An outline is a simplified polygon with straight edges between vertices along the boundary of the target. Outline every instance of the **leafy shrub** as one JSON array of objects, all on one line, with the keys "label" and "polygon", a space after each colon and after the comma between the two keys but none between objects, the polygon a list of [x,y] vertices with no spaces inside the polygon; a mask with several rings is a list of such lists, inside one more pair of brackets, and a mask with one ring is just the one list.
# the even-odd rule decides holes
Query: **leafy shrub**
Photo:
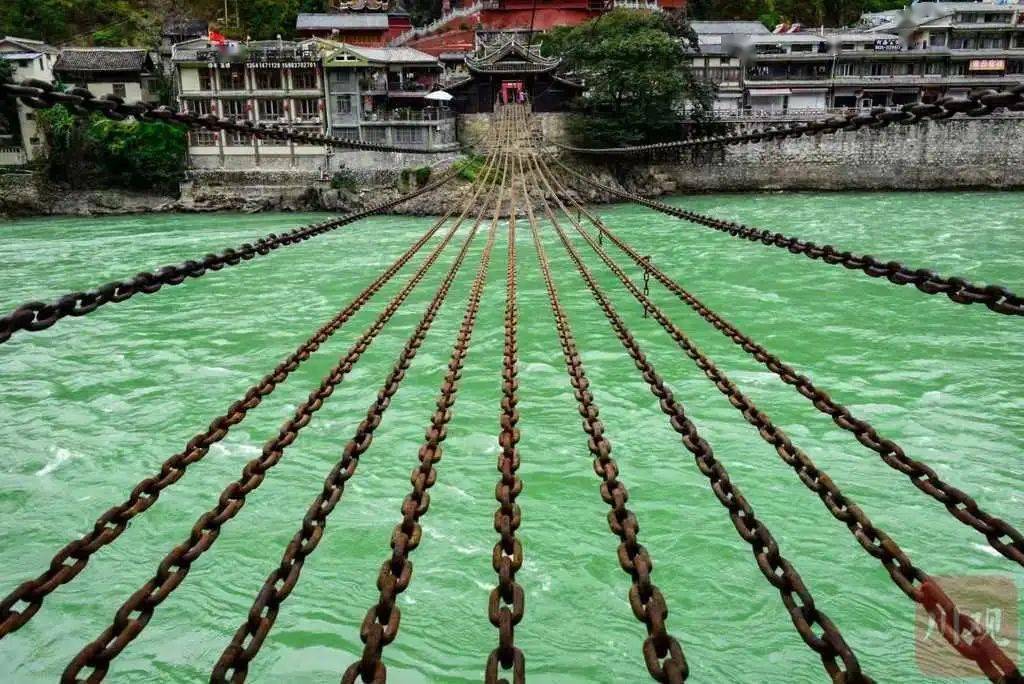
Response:
[{"label": "leafy shrub", "polygon": [[354,191],[358,186],[357,179],[352,171],[343,166],[332,175],[330,184],[332,189]]}]

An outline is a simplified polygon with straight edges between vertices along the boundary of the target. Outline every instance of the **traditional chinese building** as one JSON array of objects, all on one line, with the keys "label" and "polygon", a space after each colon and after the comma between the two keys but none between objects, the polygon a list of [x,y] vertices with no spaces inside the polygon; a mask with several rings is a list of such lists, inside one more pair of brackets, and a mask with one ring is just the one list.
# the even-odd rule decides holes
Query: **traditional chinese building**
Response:
[{"label": "traditional chinese building", "polygon": [[521,93],[529,98],[536,112],[562,111],[570,99],[582,91],[581,85],[559,73],[562,62],[561,58],[541,56],[539,47],[520,42],[517,31],[502,34],[492,32],[490,42],[482,42],[475,52],[465,57],[465,70],[450,72],[445,89],[455,97],[454,106],[461,113],[491,112],[497,102],[512,102],[517,100]]},{"label": "traditional chinese building", "polygon": [[401,0],[344,0],[334,5],[332,13],[303,13],[298,15],[296,22],[296,30],[301,36],[327,38],[348,44],[375,47],[382,47],[412,28],[410,16],[402,4]]}]

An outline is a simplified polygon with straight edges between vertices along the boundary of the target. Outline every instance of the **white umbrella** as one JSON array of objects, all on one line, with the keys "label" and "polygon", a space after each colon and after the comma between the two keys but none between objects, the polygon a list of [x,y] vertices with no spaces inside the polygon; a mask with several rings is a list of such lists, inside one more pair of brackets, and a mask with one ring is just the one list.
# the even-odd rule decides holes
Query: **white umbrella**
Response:
[{"label": "white umbrella", "polygon": [[449,101],[454,99],[454,96],[447,92],[442,90],[438,90],[430,93],[425,96],[425,99],[443,101]]}]

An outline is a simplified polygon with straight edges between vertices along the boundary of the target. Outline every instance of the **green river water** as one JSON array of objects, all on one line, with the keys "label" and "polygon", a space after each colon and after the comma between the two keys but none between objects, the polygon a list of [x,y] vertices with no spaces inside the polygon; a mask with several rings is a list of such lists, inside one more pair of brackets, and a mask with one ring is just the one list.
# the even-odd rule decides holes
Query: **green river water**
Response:
[{"label": "green river water", "polygon": [[[90,528],[94,520],[343,306],[430,224],[428,219],[377,217],[155,295],[142,295],[40,333],[16,335],[0,352],[0,594],[42,570],[60,545]],[[1024,444],[1024,330],[1020,321],[749,243],[634,206],[599,207],[607,223],[713,308],[799,369],[996,514],[1023,526],[1020,458]],[[544,238],[599,406],[671,614],[668,627],[684,646],[694,682],[824,682],[820,661],[800,640],[779,600],[587,292],[551,231]],[[522,528],[526,614],[516,633],[532,682],[648,682],[640,652],[644,631],[627,606],[628,577],[620,569],[566,373],[526,223],[520,232]],[[384,655],[393,682],[477,682],[498,635],[486,618],[487,595],[496,580],[491,566],[506,243],[501,231],[458,397],[410,588],[401,597],[402,631]],[[113,663],[111,682],[204,682],[376,392],[456,251],[450,247],[363,358],[136,641]],[[925,682],[914,656],[914,606],[844,528],[631,298],[580,239],[576,242],[658,368],[872,676],[881,682]],[[484,239],[481,235],[400,391],[250,673],[251,682],[334,682],[361,651],[359,624],[377,594],[374,584],[441,381]],[[56,591],[29,625],[0,642],[0,682],[53,682],[80,647],[104,630],[120,602],[152,575],[158,561],[187,531],[407,279],[417,258],[315,355],[70,584]],[[713,196],[670,200],[688,208],[1024,291],[1024,194],[979,192]],[[652,296],[922,568],[934,575],[1000,574],[1024,586],[1024,574],[747,355],[652,281]],[[0,309],[96,284],[323,217],[317,215],[267,214],[37,219],[0,223]]]}]

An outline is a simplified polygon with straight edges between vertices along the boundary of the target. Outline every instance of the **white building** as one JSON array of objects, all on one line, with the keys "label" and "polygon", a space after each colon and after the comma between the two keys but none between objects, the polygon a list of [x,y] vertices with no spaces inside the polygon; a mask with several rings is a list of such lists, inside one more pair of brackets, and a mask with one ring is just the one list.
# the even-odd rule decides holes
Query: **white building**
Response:
[{"label": "white building", "polygon": [[53,68],[53,75],[63,83],[86,88],[95,96],[100,97],[110,94],[129,102],[155,102],[159,100],[158,84],[160,79],[154,63],[147,50],[136,48],[63,48]]},{"label": "white building", "polygon": [[[13,66],[14,80],[37,79],[48,82],[53,80],[52,71],[59,50],[40,41],[13,37],[5,37],[0,40],[0,58]],[[35,110],[20,102],[15,105],[17,120],[11,124],[16,124],[18,136],[0,136],[0,166],[15,166],[24,164],[40,155],[42,143],[37,128]]]},{"label": "white building", "polygon": [[[197,114],[284,125],[303,131],[321,133],[326,131],[322,55],[325,50],[339,48],[339,44],[319,39],[300,41],[255,41],[245,44],[216,45],[202,38],[173,45],[172,55],[179,109]],[[191,167],[201,169],[243,169],[256,168],[277,169],[328,170],[328,159],[326,147],[269,139],[259,140],[241,133],[196,130],[191,132],[189,150]]]}]

